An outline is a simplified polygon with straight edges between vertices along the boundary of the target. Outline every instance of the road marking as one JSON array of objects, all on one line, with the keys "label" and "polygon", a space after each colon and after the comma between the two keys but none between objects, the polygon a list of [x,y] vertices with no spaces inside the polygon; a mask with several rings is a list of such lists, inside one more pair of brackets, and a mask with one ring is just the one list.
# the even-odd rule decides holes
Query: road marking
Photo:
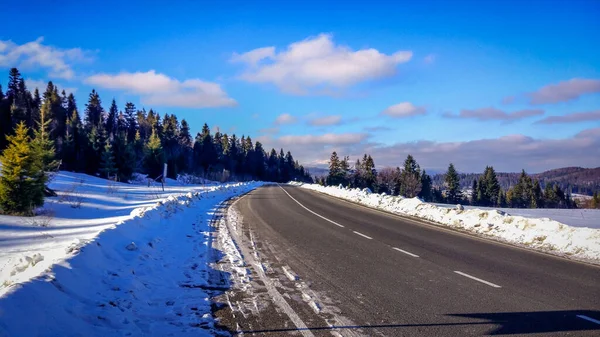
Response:
[{"label": "road marking", "polygon": [[418,258],[419,256],[415,254],[409,252],[396,247],[392,247],[393,249],[408,255],[413,257],[417,257]]},{"label": "road marking", "polygon": [[592,322],[600,325],[600,320],[597,320],[584,315],[576,315],[576,317]]},{"label": "road marking", "polygon": [[372,237],[370,237],[359,232],[355,231],[352,232],[358,235],[368,239],[372,239]]},{"label": "road marking", "polygon": [[279,187],[294,201],[306,210],[315,215],[337,226],[344,228],[345,226],[340,224],[325,217],[320,215],[313,211],[309,209],[299,202],[294,198],[282,187],[278,184]]},{"label": "road marking", "polygon": [[496,288],[501,288],[501,286],[495,284],[478,278],[462,272],[458,271],[453,271],[458,274],[466,277],[472,279],[490,286]]}]

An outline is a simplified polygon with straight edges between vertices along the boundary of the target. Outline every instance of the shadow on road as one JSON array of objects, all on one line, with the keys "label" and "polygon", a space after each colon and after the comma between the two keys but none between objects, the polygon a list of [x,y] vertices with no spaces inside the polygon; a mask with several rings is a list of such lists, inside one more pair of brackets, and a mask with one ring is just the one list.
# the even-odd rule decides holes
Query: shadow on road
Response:
[{"label": "shadow on road", "polygon": [[315,331],[324,330],[357,329],[407,329],[419,327],[447,327],[482,325],[490,325],[494,327],[485,334],[490,335],[507,335],[541,333],[567,332],[584,331],[593,331],[600,330],[600,325],[577,316],[583,316],[597,320],[600,320],[600,311],[580,310],[570,310],[568,311],[511,312],[497,313],[477,313],[449,314],[445,316],[477,319],[483,321],[465,322],[435,323],[413,324],[391,324],[369,325],[340,326],[310,327],[306,329],[294,329],[288,328],[231,332],[238,335],[247,334],[261,334],[278,333],[307,330]]}]

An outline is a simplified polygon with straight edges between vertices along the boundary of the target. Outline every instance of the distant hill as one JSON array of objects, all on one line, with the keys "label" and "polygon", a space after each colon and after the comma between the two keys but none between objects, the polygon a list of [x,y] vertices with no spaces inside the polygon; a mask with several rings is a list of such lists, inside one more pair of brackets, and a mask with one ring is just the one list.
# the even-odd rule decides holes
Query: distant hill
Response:
[{"label": "distant hill", "polygon": [[304,168],[309,171],[310,175],[314,177],[320,177],[327,176],[329,172],[329,168],[309,167]]},{"label": "distant hill", "polygon": [[[550,170],[540,173],[529,175],[534,179],[538,179],[543,189],[549,183],[557,183],[563,189],[572,193],[587,195],[591,195],[595,191],[600,191],[600,167],[594,168],[568,167]],[[518,180],[520,173],[497,173],[499,182],[502,188],[506,189],[516,184]],[[467,189],[471,187],[474,179],[478,179],[481,173],[459,173],[461,188]],[[434,186],[442,186],[444,181],[444,174],[437,174],[432,176]]]}]

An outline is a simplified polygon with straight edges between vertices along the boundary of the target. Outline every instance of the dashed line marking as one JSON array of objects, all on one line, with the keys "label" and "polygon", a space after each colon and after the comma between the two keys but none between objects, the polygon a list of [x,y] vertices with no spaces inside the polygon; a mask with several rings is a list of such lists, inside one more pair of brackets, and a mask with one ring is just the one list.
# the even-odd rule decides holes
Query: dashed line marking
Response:
[{"label": "dashed line marking", "polygon": [[600,320],[597,320],[593,318],[583,315],[576,315],[576,317],[592,322],[596,324],[599,324],[600,326]]},{"label": "dashed line marking", "polygon": [[498,285],[484,280],[470,275],[459,271],[453,271],[456,273],[465,277],[472,279],[490,286],[496,288],[500,288],[502,287]]},{"label": "dashed line marking", "polygon": [[391,247],[395,250],[401,252],[410,256],[418,258],[419,256],[415,254],[409,252],[396,247]]},{"label": "dashed line marking", "polygon": [[315,215],[333,224],[342,228],[346,227],[345,226],[338,223],[323,216],[322,216],[315,212],[309,209],[302,204],[294,198],[282,187],[278,184],[279,187],[294,201],[306,210]]},{"label": "dashed line marking", "polygon": [[355,231],[352,232],[354,233],[365,238],[372,240],[373,238],[359,232]]}]

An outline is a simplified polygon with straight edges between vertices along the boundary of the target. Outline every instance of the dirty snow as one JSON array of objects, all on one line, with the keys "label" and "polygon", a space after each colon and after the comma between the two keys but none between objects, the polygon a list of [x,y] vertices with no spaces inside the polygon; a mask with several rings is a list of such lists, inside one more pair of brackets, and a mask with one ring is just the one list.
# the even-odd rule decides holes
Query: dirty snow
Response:
[{"label": "dirty snow", "polygon": [[597,227],[598,216],[592,216],[586,220],[587,227],[574,227],[546,217],[535,218],[515,215],[514,209],[508,210],[512,215],[500,210],[464,207],[440,207],[433,204],[423,202],[417,198],[406,198],[370,193],[364,190],[335,187],[325,187],[314,184],[305,184],[291,183],[305,188],[397,214],[407,215],[431,221],[437,224],[473,233],[501,241],[507,242],[563,256],[600,263],[600,229],[588,227]]},{"label": "dirty snow", "polygon": [[[209,224],[218,205],[226,199],[253,189],[262,184],[253,182],[213,186],[166,186],[164,193],[159,186],[137,186],[115,183],[82,174],[59,172],[50,186],[58,191],[59,197],[48,198],[44,207],[46,215],[30,218],[0,216],[0,336],[69,336],[180,335],[208,336],[217,333],[211,313],[211,298],[220,288],[211,284],[215,274],[222,273],[211,268],[207,262],[215,253],[210,244],[211,234]],[[220,280],[229,276],[221,275]]]}]

